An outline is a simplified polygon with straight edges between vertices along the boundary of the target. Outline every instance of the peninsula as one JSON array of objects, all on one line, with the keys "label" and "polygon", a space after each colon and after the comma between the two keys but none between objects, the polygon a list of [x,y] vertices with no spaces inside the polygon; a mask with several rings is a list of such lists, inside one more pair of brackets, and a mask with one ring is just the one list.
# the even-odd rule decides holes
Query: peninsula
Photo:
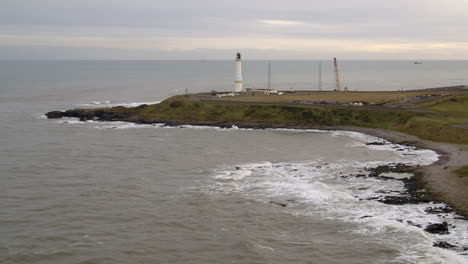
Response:
[{"label": "peninsula", "polygon": [[468,86],[451,87],[408,91],[382,92],[284,91],[274,95],[258,93],[252,94],[246,93],[236,96],[217,96],[221,93],[204,93],[181,95],[169,98],[158,104],[128,108],[121,106],[109,108],[84,109],[80,108],[64,111],[53,111],[46,114],[48,118],[74,117],[84,120],[136,122],[144,124],[163,123],[168,126],[193,125],[266,129],[264,128],[333,129],[357,131],[384,138],[395,143],[403,144],[432,149],[441,155],[439,161],[431,165],[416,169],[420,175],[420,183],[429,190],[435,199],[445,201],[468,217]]}]

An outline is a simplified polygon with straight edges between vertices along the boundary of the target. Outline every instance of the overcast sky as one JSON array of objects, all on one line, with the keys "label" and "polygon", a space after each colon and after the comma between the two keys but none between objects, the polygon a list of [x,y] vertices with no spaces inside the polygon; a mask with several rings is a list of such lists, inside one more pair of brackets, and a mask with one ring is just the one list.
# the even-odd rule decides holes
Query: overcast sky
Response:
[{"label": "overcast sky", "polygon": [[468,59],[468,0],[263,0],[240,0],[234,1],[212,0],[0,0],[0,59],[232,59],[236,51],[241,51],[246,59],[328,59],[334,56],[345,59]]}]

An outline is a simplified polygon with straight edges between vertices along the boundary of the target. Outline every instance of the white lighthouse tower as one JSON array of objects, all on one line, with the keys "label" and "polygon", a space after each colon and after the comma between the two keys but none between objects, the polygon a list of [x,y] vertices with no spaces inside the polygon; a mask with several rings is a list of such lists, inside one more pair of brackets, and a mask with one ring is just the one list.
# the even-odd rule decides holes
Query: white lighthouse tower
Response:
[{"label": "white lighthouse tower", "polygon": [[236,60],[236,68],[235,85],[234,92],[241,92],[243,89],[243,84],[242,71],[241,58],[241,54],[239,53],[237,53]]}]

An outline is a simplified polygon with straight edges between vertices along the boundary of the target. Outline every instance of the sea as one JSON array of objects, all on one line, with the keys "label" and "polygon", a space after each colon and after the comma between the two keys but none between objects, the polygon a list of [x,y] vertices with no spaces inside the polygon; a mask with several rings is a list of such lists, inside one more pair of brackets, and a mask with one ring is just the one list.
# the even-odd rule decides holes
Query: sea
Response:
[{"label": "sea", "polygon": [[[453,212],[431,213],[429,209],[446,207],[441,202],[395,205],[380,202],[387,196],[405,196],[405,179],[413,175],[393,174],[383,177],[369,177],[369,169],[390,164],[426,165],[437,161],[439,156],[431,150],[393,144],[382,139],[356,132],[326,130],[248,129],[188,126],[170,127],[161,124],[143,125],[121,122],[80,121],[76,119],[46,119],[44,115],[48,111],[90,107],[133,106],[157,103],[173,95],[213,90],[228,91],[234,87],[234,61],[0,61],[0,263],[468,263],[468,222]],[[421,65],[409,61],[338,61],[342,85],[352,90],[395,91],[468,84],[468,61],[423,61]],[[319,61],[271,61],[272,88],[284,90],[318,90]],[[268,61],[243,61],[243,75],[246,87],[265,87],[267,82]],[[322,61],[322,90],[331,90],[334,84],[332,61]],[[449,234],[432,234],[424,230],[427,225],[448,222]],[[449,249],[432,246],[442,242],[454,246]]]}]

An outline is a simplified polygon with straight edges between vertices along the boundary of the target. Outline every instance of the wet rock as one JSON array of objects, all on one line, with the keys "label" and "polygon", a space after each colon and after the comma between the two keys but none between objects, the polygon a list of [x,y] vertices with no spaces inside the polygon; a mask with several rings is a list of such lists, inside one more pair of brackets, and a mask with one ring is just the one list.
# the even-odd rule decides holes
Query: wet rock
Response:
[{"label": "wet rock", "polygon": [[401,205],[409,203],[409,201],[407,197],[388,196],[387,196],[382,199],[379,199],[379,201],[385,204],[397,205]]},{"label": "wet rock", "polygon": [[385,204],[396,205],[412,204],[427,203],[431,201],[429,200],[425,200],[417,198],[410,196],[386,196],[379,200],[379,202],[381,202]]},{"label": "wet rock", "polygon": [[241,170],[241,167],[236,166],[235,169],[237,170]]},{"label": "wet rock", "polygon": [[287,207],[288,205],[289,204],[279,202],[271,201],[268,203],[275,205],[277,205],[283,207]]},{"label": "wet rock", "polygon": [[440,223],[436,223],[428,225],[424,230],[430,233],[435,234],[449,234],[448,227],[448,226],[447,222],[444,222]]},{"label": "wet rock", "polygon": [[433,244],[434,247],[438,247],[448,249],[456,248],[456,246],[447,242],[443,241],[439,241],[434,243]]},{"label": "wet rock", "polygon": [[49,112],[44,115],[48,116],[46,117],[50,119],[58,118],[62,118],[64,113],[65,112],[59,111],[52,111],[50,112]]},{"label": "wet rock", "polygon": [[[392,164],[384,165],[373,168],[367,169],[369,172],[369,177],[375,177],[384,178],[386,177],[381,177],[379,176],[383,173],[412,173],[415,171],[415,167],[400,163],[395,164],[395,163]],[[393,179],[394,178],[388,177],[389,179]]]},{"label": "wet rock", "polygon": [[400,191],[388,190],[387,190],[378,190],[374,193],[388,194],[392,194],[390,193],[397,194],[405,195],[405,192]]},{"label": "wet rock", "polygon": [[408,220],[407,219],[407,224],[410,225],[415,226],[421,228],[422,228],[422,225],[413,223],[412,221]]},{"label": "wet rock", "polygon": [[365,200],[377,200],[383,198],[379,196],[380,197],[371,197],[363,199],[360,199],[360,201]]},{"label": "wet rock", "polygon": [[455,211],[451,208],[452,207],[446,206],[442,207],[429,207],[425,209],[425,212],[432,214],[450,213]]},{"label": "wet rock", "polygon": [[386,143],[382,142],[370,142],[366,143],[366,145],[386,145]]}]

